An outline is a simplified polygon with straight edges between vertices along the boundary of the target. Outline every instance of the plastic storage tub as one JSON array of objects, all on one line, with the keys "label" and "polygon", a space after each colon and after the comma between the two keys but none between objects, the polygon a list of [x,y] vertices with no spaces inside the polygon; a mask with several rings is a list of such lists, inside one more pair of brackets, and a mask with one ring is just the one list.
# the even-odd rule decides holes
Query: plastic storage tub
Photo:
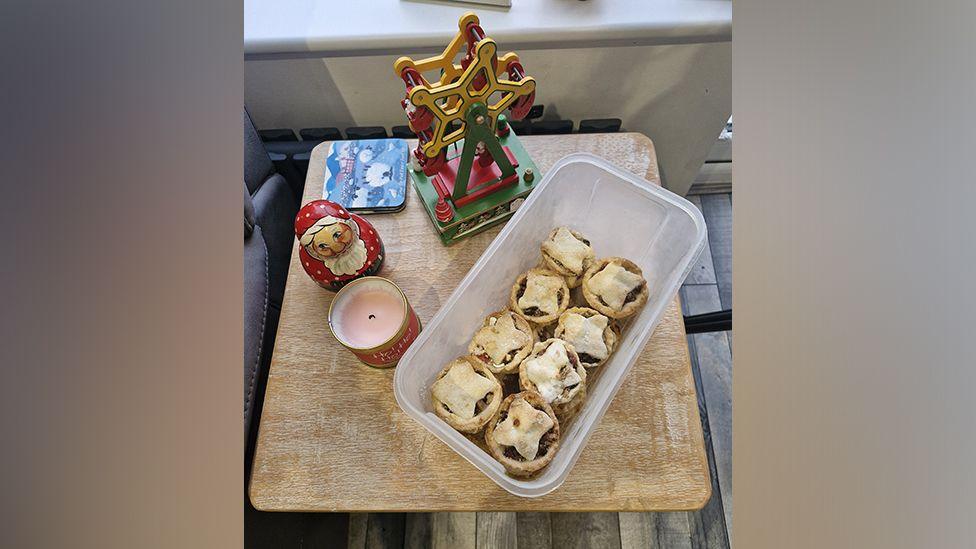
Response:
[{"label": "plastic storage tub", "polygon": [[[650,338],[663,313],[704,248],[707,232],[702,214],[685,199],[614,166],[597,156],[580,153],[563,157],[550,170],[479,259],[401,359],[394,376],[394,395],[401,409],[507,491],[521,497],[538,497],[553,491],[565,481],[587,441],[629,371]],[[537,477],[527,480],[510,477],[494,458],[436,416],[431,408],[429,387],[442,367],[453,359],[467,353],[467,345],[487,314],[507,306],[510,289],[518,275],[539,263],[541,244],[555,226],[566,225],[588,236],[598,257],[617,256],[629,258],[641,267],[650,287],[647,305],[631,319],[610,361],[601,366],[580,413],[563,428],[560,446],[552,462]]]}]

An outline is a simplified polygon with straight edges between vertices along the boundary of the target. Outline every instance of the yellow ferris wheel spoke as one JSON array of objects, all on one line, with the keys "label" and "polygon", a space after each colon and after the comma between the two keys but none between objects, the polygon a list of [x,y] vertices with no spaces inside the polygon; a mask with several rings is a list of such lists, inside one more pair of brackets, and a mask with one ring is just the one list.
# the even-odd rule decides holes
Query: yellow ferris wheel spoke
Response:
[{"label": "yellow ferris wheel spoke", "polygon": [[[474,103],[483,102],[487,104],[491,127],[494,127],[498,116],[518,98],[532,93],[535,89],[535,80],[531,77],[526,77],[518,83],[499,76],[505,70],[497,71],[491,64],[498,48],[491,38],[486,38],[477,43],[475,49],[476,59],[452,82],[430,87],[416,86],[409,95],[409,99],[412,104],[430,109],[437,121],[432,137],[423,147],[424,154],[429,157],[434,157],[447,146],[462,138],[464,131],[456,131],[446,136],[445,134],[455,120],[463,121],[464,113]],[[485,83],[481,89],[475,89],[474,82],[479,75],[484,75]],[[487,101],[497,92],[502,92],[502,98],[493,104]],[[502,57],[506,59],[517,58],[510,54]],[[432,65],[433,58],[425,61]],[[458,68],[449,62],[452,69]],[[414,66],[419,69],[419,63]]]}]

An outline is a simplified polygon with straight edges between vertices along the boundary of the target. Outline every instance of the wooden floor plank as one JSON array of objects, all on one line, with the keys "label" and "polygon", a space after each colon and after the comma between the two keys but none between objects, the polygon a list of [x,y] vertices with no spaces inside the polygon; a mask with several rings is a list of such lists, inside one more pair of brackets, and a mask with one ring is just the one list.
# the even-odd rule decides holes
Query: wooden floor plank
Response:
[{"label": "wooden floor plank", "polygon": [[621,549],[645,549],[652,546],[654,534],[654,522],[653,513],[628,512],[619,512],[618,516],[621,545]]},{"label": "wooden floor plank", "polygon": [[686,513],[690,529],[692,549],[729,549],[729,537],[722,514],[721,499],[714,495],[700,511]]},{"label": "wooden floor plank", "polygon": [[647,513],[653,520],[653,538],[650,547],[657,549],[687,549],[693,547],[691,535],[691,529],[689,517],[694,513],[678,512],[666,512],[664,513]]},{"label": "wooden floor plank", "polygon": [[516,514],[517,526],[517,541],[518,549],[552,549],[551,526],[550,513],[540,512],[521,512]]},{"label": "wooden floor plank", "polygon": [[364,549],[366,545],[366,537],[368,513],[350,513],[349,517],[348,536],[348,540],[347,545],[348,549]]},{"label": "wooden floor plank", "polygon": [[477,549],[517,549],[517,518],[515,512],[478,512],[476,516],[477,529],[476,540]]},{"label": "wooden floor plank", "polygon": [[[725,332],[688,335],[688,349],[698,397],[698,412],[702,422],[702,434],[705,439],[705,447],[712,484],[712,496],[701,510],[687,514],[686,521],[689,525],[692,547],[728,547],[728,526],[731,522],[732,512],[732,458],[731,353]],[[714,284],[690,284],[681,287],[681,302],[682,314],[700,314],[717,310],[721,307],[718,286]],[[720,440],[717,445],[712,442],[716,439]]]},{"label": "wooden floor plank", "polygon": [[708,229],[708,236],[715,273],[721,300],[721,308],[727,309],[732,307],[732,210],[731,193],[726,194],[710,194],[701,196],[702,209]]},{"label": "wooden floor plank", "polygon": [[733,413],[732,394],[732,361],[729,341],[725,332],[712,332],[693,335],[702,383],[702,390],[708,407],[710,436],[725,517],[726,525],[732,525],[732,440],[733,435],[732,422]]},{"label": "wooden floor plank", "polygon": [[[705,247],[696,264],[690,272],[684,283],[687,284],[712,284],[717,283],[711,251],[709,242],[706,240]],[[701,211],[702,209],[701,197],[697,195],[686,197]]]},{"label": "wooden floor plank", "polygon": [[[712,497],[701,510],[687,514],[687,521],[690,526],[692,546],[698,548],[723,548],[729,545],[728,526],[731,522],[731,436],[731,353],[726,331],[687,336],[698,398],[698,402],[712,485]],[[699,314],[716,310],[721,307],[718,285],[686,285],[681,288],[683,314]],[[726,501],[729,507],[725,509]]]},{"label": "wooden floor plank", "polygon": [[408,513],[405,518],[404,549],[427,549],[431,547],[432,543],[432,536],[431,532],[432,522],[432,513]]},{"label": "wooden floor plank", "polygon": [[476,521],[476,512],[442,512],[431,514],[431,548],[436,549],[475,549],[477,528]]},{"label": "wooden floor plank", "polygon": [[716,284],[698,285],[693,285],[687,284],[681,287],[682,304],[683,314],[694,315],[712,312],[716,310],[720,310],[721,305],[720,302],[719,289]]},{"label": "wooden floor plank", "polygon": [[[703,508],[694,512],[687,513],[687,517],[691,535],[691,545],[696,549],[727,549],[729,545],[729,536],[723,509],[722,494],[715,462],[710,430],[707,426],[707,411],[702,399],[701,415],[703,419],[703,435],[705,440],[709,471],[712,487],[712,495]],[[696,380],[696,383],[700,384],[700,380]]]},{"label": "wooden floor plank", "polygon": [[697,346],[699,340],[694,336],[687,336],[692,364],[692,370],[698,394],[699,413],[702,423],[702,430],[712,489],[712,496],[701,510],[686,514],[690,529],[692,548],[729,548],[729,532],[723,506],[723,491],[719,481],[720,476],[717,470],[711,430],[711,420],[704,390]]},{"label": "wooden floor plank", "polygon": [[552,547],[562,549],[585,549],[596,548],[607,549],[620,548],[621,541],[619,526],[618,513],[608,512],[598,513],[551,513],[551,525]]},{"label": "wooden floor plank", "polygon": [[709,465],[712,476],[713,494],[702,509],[688,514],[691,527],[692,539],[692,545],[696,548],[728,548],[730,541],[730,529],[727,525],[722,504],[722,499],[714,466],[714,462],[709,455]]},{"label": "wooden floor plank", "polygon": [[691,548],[699,549],[729,549],[729,533],[723,512],[722,500],[711,443],[710,434],[706,426],[707,415],[703,409],[702,413],[703,421],[703,433],[707,449],[707,455],[712,488],[712,495],[703,508],[697,511],[685,513],[690,535]]},{"label": "wooden floor plank", "polygon": [[[692,359],[700,377],[700,397],[707,403],[708,427],[721,494],[726,525],[732,525],[732,374],[731,345],[728,332],[713,332],[689,335],[689,349],[693,355]],[[689,314],[699,314],[715,310],[720,306],[720,297],[716,285],[687,285],[682,288],[682,301]]]},{"label": "wooden floor plank", "polygon": [[404,544],[404,523],[405,515],[401,513],[369,513],[367,518],[366,549],[401,549]]}]

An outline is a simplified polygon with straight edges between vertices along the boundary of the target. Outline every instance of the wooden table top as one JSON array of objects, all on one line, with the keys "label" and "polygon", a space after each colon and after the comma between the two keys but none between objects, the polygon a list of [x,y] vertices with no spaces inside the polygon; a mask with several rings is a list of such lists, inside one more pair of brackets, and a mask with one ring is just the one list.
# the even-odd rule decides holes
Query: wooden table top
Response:
[{"label": "wooden table top", "polygon": [[[677,298],[668,308],[651,339],[603,417],[564,484],[546,496],[527,500],[509,494],[400,410],[391,391],[394,369],[380,370],[364,366],[335,340],[327,326],[327,313],[333,294],[314,284],[300,265],[295,242],[259,428],[249,491],[254,507],[269,511],[658,511],[698,509],[710,498],[711,488],[684,327]],[[440,242],[414,190],[409,191],[406,208],[399,213],[366,216],[383,237],[387,255],[380,274],[400,285],[423,322],[427,323],[500,230],[499,226],[446,248]],[[572,152],[588,151],[660,185],[653,143],[645,136],[634,133],[525,136],[522,141],[543,174],[556,160]],[[313,150],[302,204],[321,197],[326,142]]]}]

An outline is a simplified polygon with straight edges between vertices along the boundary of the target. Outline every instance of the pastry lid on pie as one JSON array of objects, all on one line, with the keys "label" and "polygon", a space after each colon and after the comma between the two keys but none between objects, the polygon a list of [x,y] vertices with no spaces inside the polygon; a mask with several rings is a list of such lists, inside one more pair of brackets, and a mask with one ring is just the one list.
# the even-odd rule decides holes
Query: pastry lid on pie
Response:
[{"label": "pastry lid on pie", "polygon": [[632,273],[619,264],[610,262],[591,278],[591,289],[605,301],[608,306],[618,309],[623,307],[626,296],[643,282],[643,277],[638,274]]},{"label": "pastry lid on pie", "polygon": [[510,298],[510,306],[512,310],[520,314],[529,321],[536,324],[544,324],[555,321],[561,312],[568,307],[570,294],[568,285],[561,275],[548,269],[534,268],[519,276],[512,288]]},{"label": "pastry lid on pie", "polygon": [[558,291],[565,283],[561,277],[537,270],[531,270],[526,276],[526,289],[518,299],[518,306],[524,310],[534,307],[546,314],[550,314],[559,309],[559,299],[557,295]]},{"label": "pastry lid on pie", "polygon": [[533,355],[526,359],[522,367],[525,379],[531,382],[537,392],[549,403],[562,399],[566,390],[579,386],[584,379],[577,370],[578,359],[571,345],[560,339],[551,339],[547,341],[537,344],[533,351]]},{"label": "pastry lid on pie", "polygon": [[559,332],[561,337],[572,344],[578,354],[583,355],[588,355],[598,360],[602,360],[610,356],[610,351],[607,347],[605,333],[610,323],[610,319],[595,311],[593,316],[582,316],[578,310],[571,309],[559,316]]},{"label": "pastry lid on pie", "polygon": [[487,425],[500,407],[503,397],[503,390],[501,385],[484,363],[472,356],[463,356],[452,361],[442,369],[430,390],[434,413],[455,429],[462,432],[472,434],[479,432]]},{"label": "pastry lid on pie", "polygon": [[647,283],[640,268],[632,262],[624,258],[613,257],[600,260],[593,264],[584,275],[583,286],[584,297],[593,308],[604,314],[613,318],[619,318],[630,315],[646,302],[648,295]]},{"label": "pastry lid on pie", "polygon": [[534,336],[532,329],[524,319],[515,313],[506,310],[491,315],[486,319],[483,327],[476,332],[469,350],[474,354],[486,354],[493,365],[508,365],[516,356],[518,351],[532,345]]},{"label": "pastry lid on pie", "polygon": [[594,252],[588,241],[580,233],[573,231],[567,227],[558,227],[551,233],[549,237],[542,245],[542,253],[547,256],[553,267],[569,275],[580,275],[584,272],[590,261],[594,259]]},{"label": "pastry lid on pie", "polygon": [[530,476],[550,463],[559,445],[560,426],[556,416],[551,407],[535,391],[523,391],[508,396],[501,405],[497,417],[489,425],[485,437],[486,444],[494,457],[505,467],[506,471],[515,476]]},{"label": "pastry lid on pie", "polygon": [[490,393],[498,384],[475,372],[470,362],[463,360],[458,360],[452,363],[446,375],[437,380],[432,387],[432,393],[435,398],[449,408],[454,415],[464,419],[472,419],[475,415],[476,403]]},{"label": "pastry lid on pie", "polygon": [[495,441],[500,444],[514,447],[522,457],[528,460],[534,460],[537,456],[541,437],[551,430],[555,423],[553,419],[543,411],[535,408],[523,398],[517,396],[509,406],[506,418],[495,427],[494,434]]}]

